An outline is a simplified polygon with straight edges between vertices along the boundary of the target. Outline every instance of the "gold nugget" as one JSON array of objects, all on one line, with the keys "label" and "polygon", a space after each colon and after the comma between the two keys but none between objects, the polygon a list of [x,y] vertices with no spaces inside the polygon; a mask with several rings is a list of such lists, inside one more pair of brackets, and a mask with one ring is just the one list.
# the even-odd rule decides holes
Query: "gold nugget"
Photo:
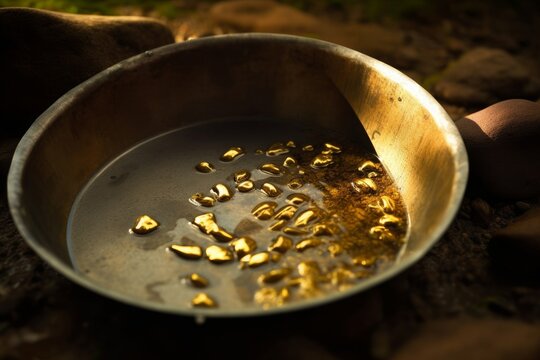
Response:
[{"label": "gold nugget", "polygon": [[370,229],[369,233],[373,239],[374,238],[381,240],[394,240],[394,236],[390,230],[383,226],[375,226]]},{"label": "gold nugget", "polygon": [[248,180],[241,182],[237,185],[237,188],[239,191],[244,193],[249,192],[253,190],[255,186],[253,182],[254,181]]},{"label": "gold nugget", "polygon": [[228,242],[234,239],[234,235],[231,234],[225,230],[221,228],[218,228],[218,230],[211,233],[211,234],[217,241],[222,242]]},{"label": "gold nugget", "polygon": [[290,295],[288,288],[277,289],[270,287],[265,287],[260,289],[255,293],[254,298],[255,302],[261,305],[265,309],[272,307],[278,306],[282,306],[289,297]]},{"label": "gold nugget", "polygon": [[271,251],[275,251],[280,253],[284,253],[289,250],[292,246],[293,244],[292,240],[288,237],[284,236],[279,236],[269,245],[268,250]]},{"label": "gold nugget", "polygon": [[272,163],[268,163],[260,166],[259,169],[261,171],[264,173],[272,175],[280,175],[281,173],[281,171],[278,165]]},{"label": "gold nugget", "polygon": [[295,148],[296,146],[295,142],[291,140],[289,140],[286,144],[286,146],[291,148]]},{"label": "gold nugget", "polygon": [[239,259],[240,259],[249,254],[255,250],[257,246],[255,241],[252,238],[248,237],[242,237],[237,239],[236,239],[229,244],[233,249],[236,253]]},{"label": "gold nugget", "polygon": [[310,248],[313,248],[318,246],[322,244],[322,241],[318,239],[314,238],[310,238],[302,240],[300,242],[296,244],[295,248],[298,252],[302,252]]},{"label": "gold nugget", "polygon": [[363,178],[361,179],[356,179],[351,182],[352,187],[357,191],[361,193],[373,193],[377,191],[377,186],[373,180],[369,178]]},{"label": "gold nugget", "polygon": [[230,200],[232,196],[231,192],[227,186],[223,184],[217,184],[212,187],[211,192],[216,198],[218,202],[224,202]]},{"label": "gold nugget", "polygon": [[268,227],[268,230],[273,231],[279,231],[287,224],[288,220],[278,220],[278,221],[272,224]]},{"label": "gold nugget", "polygon": [[191,303],[193,307],[209,308],[213,308],[217,307],[217,302],[211,297],[208,294],[204,293],[199,293],[192,299]]},{"label": "gold nugget", "polygon": [[295,226],[302,227],[315,220],[318,216],[317,212],[311,209],[308,209],[303,212],[296,218],[295,222]]},{"label": "gold nugget", "polygon": [[232,147],[224,153],[220,158],[220,160],[226,162],[230,162],[241,156],[245,153],[244,149],[240,147]]},{"label": "gold nugget", "polygon": [[263,274],[258,277],[258,282],[260,283],[271,284],[278,282],[284,278],[292,272],[289,268],[278,268],[268,271],[269,272]]},{"label": "gold nugget", "polygon": [[219,231],[219,227],[216,221],[215,217],[213,213],[206,213],[195,217],[195,218],[193,222],[200,230],[202,232],[208,235],[209,235],[214,232],[218,232]]},{"label": "gold nugget", "polygon": [[379,219],[379,223],[384,226],[396,226],[400,224],[401,223],[401,219],[393,215],[389,214],[385,214]]},{"label": "gold nugget", "polygon": [[189,201],[195,205],[200,206],[207,207],[211,207],[215,205],[216,200],[212,197],[208,196],[204,196],[204,194],[200,193],[195,193],[197,194],[192,195]]},{"label": "gold nugget", "polygon": [[204,288],[208,286],[209,285],[209,281],[205,277],[201,275],[196,273],[192,273],[186,277],[191,286],[198,288]]},{"label": "gold nugget", "polygon": [[289,156],[287,157],[286,157],[283,163],[283,166],[288,167],[292,167],[297,166],[297,160],[290,156]]},{"label": "gold nugget", "polygon": [[261,191],[265,194],[270,197],[275,197],[279,196],[282,192],[283,191],[276,186],[270,183],[263,183],[261,187]]},{"label": "gold nugget", "polygon": [[245,170],[241,170],[236,172],[235,172],[233,176],[235,183],[240,183],[250,179],[251,175],[249,171]]},{"label": "gold nugget", "polygon": [[289,149],[281,143],[278,143],[271,145],[266,152],[266,155],[269,156],[276,156],[284,154],[289,152]]},{"label": "gold nugget", "polygon": [[331,243],[328,247],[327,249],[329,254],[333,257],[339,256],[339,255],[343,253],[343,247],[338,243]]},{"label": "gold nugget", "polygon": [[296,206],[292,205],[287,205],[277,210],[276,215],[273,217],[278,220],[284,219],[285,220],[289,220],[293,218],[298,208]]},{"label": "gold nugget", "polygon": [[370,267],[376,263],[377,258],[373,256],[358,256],[352,259],[354,265],[360,265],[364,267]]},{"label": "gold nugget", "polygon": [[314,261],[303,261],[297,265],[297,270],[300,275],[306,277],[316,277],[320,276],[321,271],[320,270],[318,263]]},{"label": "gold nugget", "polygon": [[325,143],[324,145],[325,149],[331,152],[332,153],[341,153],[341,151],[342,151],[340,147],[332,144],[330,143]]},{"label": "gold nugget", "polygon": [[382,212],[387,214],[392,213],[395,211],[395,204],[393,200],[389,197],[385,195],[384,195],[374,204],[370,204],[369,207],[376,209]]},{"label": "gold nugget", "polygon": [[142,215],[137,218],[132,228],[130,229],[132,233],[134,233],[138,235],[144,235],[149,233],[157,229],[160,225],[160,223],[156,220],[147,215]]},{"label": "gold nugget", "polygon": [[377,166],[374,162],[370,161],[367,161],[362,164],[362,165],[358,167],[358,171],[362,172],[362,173],[366,174],[370,172],[376,171],[378,170]]},{"label": "gold nugget", "polygon": [[301,188],[304,184],[304,183],[301,178],[292,178],[288,183],[288,187],[293,190],[295,190]]},{"label": "gold nugget", "polygon": [[275,208],[277,207],[277,203],[273,202],[264,202],[259,204],[253,208],[252,213],[254,216],[260,220],[267,220],[271,218],[274,216]]},{"label": "gold nugget", "polygon": [[311,162],[311,167],[318,169],[321,168],[327,167],[333,164],[334,162],[333,156],[330,154],[318,154]]},{"label": "gold nugget", "polygon": [[267,252],[261,252],[259,253],[253,254],[249,254],[241,258],[241,262],[248,265],[249,267],[254,268],[261,266],[268,263],[270,260],[270,254]]},{"label": "gold nugget", "polygon": [[307,195],[299,193],[295,193],[290,195],[288,195],[286,200],[289,204],[296,205],[300,205],[305,202],[309,201],[310,199]]},{"label": "gold nugget", "polygon": [[171,245],[169,249],[175,254],[180,257],[186,259],[193,260],[200,259],[202,256],[202,250],[200,246],[194,245]]},{"label": "gold nugget", "polygon": [[308,231],[307,230],[291,227],[285,227],[282,231],[286,234],[295,236],[300,235],[307,235],[308,233]]},{"label": "gold nugget", "polygon": [[[337,267],[339,268],[336,268],[328,274],[328,277],[331,284],[335,286],[338,285],[350,284],[351,282],[355,280],[356,276],[355,273],[348,269],[341,267]],[[341,290],[344,287],[340,287]]]},{"label": "gold nugget", "polygon": [[335,234],[333,232],[330,228],[330,227],[324,224],[317,224],[313,226],[312,230],[312,234],[315,236],[331,236]]},{"label": "gold nugget", "polygon": [[311,145],[307,145],[301,148],[303,149],[301,150],[306,151],[313,151],[314,149],[315,148]]},{"label": "gold nugget", "polygon": [[207,257],[209,261],[216,264],[220,264],[228,262],[233,260],[233,255],[231,251],[225,248],[219,246],[213,245],[212,245],[207,248],[205,252]]},{"label": "gold nugget", "polygon": [[214,171],[215,169],[215,167],[210,163],[205,161],[201,161],[203,162],[198,163],[195,167],[196,170],[202,173],[209,173]]}]

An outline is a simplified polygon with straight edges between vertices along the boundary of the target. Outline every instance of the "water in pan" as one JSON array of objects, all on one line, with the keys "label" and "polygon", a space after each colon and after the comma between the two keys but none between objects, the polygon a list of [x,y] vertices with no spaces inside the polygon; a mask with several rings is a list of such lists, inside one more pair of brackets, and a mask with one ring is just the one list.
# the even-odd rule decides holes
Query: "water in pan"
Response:
[{"label": "water in pan", "polygon": [[376,157],[343,136],[263,120],[227,119],[184,128],[158,136],[134,147],[111,162],[95,175],[79,195],[72,208],[68,228],[68,245],[73,266],[98,285],[144,301],[159,302],[171,307],[216,307],[226,310],[272,308],[345,290],[394,262],[405,242],[408,227],[406,210],[396,187]]}]

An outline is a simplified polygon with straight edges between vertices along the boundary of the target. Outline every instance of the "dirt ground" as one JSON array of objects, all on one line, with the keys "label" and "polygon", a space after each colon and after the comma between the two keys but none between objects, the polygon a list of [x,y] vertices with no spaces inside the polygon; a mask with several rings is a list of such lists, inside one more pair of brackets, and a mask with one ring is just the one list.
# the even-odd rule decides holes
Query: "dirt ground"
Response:
[{"label": "dirt ground", "polygon": [[[109,300],[76,286],[53,270],[31,251],[17,232],[10,217],[4,193],[0,205],[0,359],[48,359],[159,358],[167,356],[201,357],[232,355],[237,358],[344,359],[429,358],[438,353],[421,350],[438,349],[446,351],[437,358],[533,359],[540,355],[540,275],[514,272],[490,254],[489,245],[493,232],[506,226],[530,208],[539,205],[539,198],[503,201],[469,189],[455,220],[438,244],[420,261],[402,274],[371,290],[335,304],[292,314],[254,319],[212,320],[198,326],[192,319],[165,315],[138,309]],[[481,100],[468,103],[445,92],[436,93],[437,84],[451,81],[444,72],[468,52],[479,47],[502,50],[527,67],[531,82],[540,76],[540,13],[533,2],[479,4],[389,18],[366,19],[354,4],[329,7],[307,7],[306,11],[281,6],[251,10],[226,4],[189,5],[195,10],[174,19],[166,19],[179,41],[214,34],[249,31],[283,32],[320,38],[343,44],[377,57],[403,71],[434,93],[454,119],[488,105]],[[1,173],[4,180],[16,139],[3,139],[0,153]],[[149,14],[137,8],[128,8],[125,12]],[[540,94],[533,92],[524,94],[537,101]]]}]

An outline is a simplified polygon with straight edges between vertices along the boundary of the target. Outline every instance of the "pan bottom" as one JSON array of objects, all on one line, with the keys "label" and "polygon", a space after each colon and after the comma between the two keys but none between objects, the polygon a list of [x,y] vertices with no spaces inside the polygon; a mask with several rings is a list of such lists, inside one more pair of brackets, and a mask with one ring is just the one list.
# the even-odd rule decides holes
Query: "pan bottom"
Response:
[{"label": "pan bottom", "polygon": [[[246,216],[246,212],[263,202],[273,201],[284,207],[288,195],[299,193],[307,196],[320,208],[324,208],[324,191],[310,183],[293,190],[277,175],[257,170],[263,163],[276,163],[280,169],[287,154],[271,157],[256,151],[279,142],[284,143],[293,139],[298,151],[302,146],[331,140],[348,141],[353,134],[346,135],[294,126],[269,119],[224,119],[185,127],[157,136],[135,146],[113,160],[97,173],[79,194],[70,213],[67,232],[69,254],[74,268],[84,276],[100,286],[145,302],[154,302],[189,311],[193,297],[202,290],[185,283],[186,276],[192,273],[203,274],[211,285],[203,291],[218,301],[220,312],[260,310],[261,306],[252,300],[260,287],[260,276],[272,269],[281,268],[279,252],[266,264],[248,271],[240,270],[237,260],[218,265],[205,259],[191,260],[181,259],[169,249],[172,244],[196,244],[203,249],[216,245],[216,240],[191,224],[196,216],[212,212],[220,227],[235,235],[256,238],[258,251],[266,250],[278,233],[267,230],[268,222],[263,224],[252,216]],[[242,193],[236,191],[232,174],[244,169],[249,171],[257,189],[264,183],[274,183],[282,193],[274,198],[258,190]],[[188,202],[194,193],[210,194],[210,190],[216,183],[223,183],[234,193],[231,199],[207,208]],[[137,216],[148,215],[160,222],[158,230],[140,236],[129,232]],[[312,258],[321,258],[332,266],[340,261],[319,250],[307,250],[290,256],[300,261],[307,253]],[[230,146],[241,146],[246,153],[231,162],[218,160]],[[203,160],[213,164],[215,170],[209,173],[197,172],[194,167]],[[407,225],[402,225],[404,237]],[[227,244],[218,244],[227,249]],[[390,260],[384,266],[392,265]]]}]

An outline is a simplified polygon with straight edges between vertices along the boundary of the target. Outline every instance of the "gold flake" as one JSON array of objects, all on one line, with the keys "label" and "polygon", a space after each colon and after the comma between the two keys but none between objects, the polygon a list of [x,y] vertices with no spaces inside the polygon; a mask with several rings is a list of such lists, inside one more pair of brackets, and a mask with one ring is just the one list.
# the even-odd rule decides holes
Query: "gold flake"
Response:
[{"label": "gold flake", "polygon": [[131,232],[132,232],[138,235],[144,235],[149,233],[157,229],[160,225],[160,223],[156,220],[147,215],[142,215],[137,218],[132,228],[131,227]]},{"label": "gold flake", "polygon": [[276,156],[284,154],[289,152],[289,149],[281,143],[278,143],[271,145],[266,152],[266,155],[271,156]]},{"label": "gold flake", "polygon": [[231,261],[234,259],[232,252],[226,248],[214,245],[212,245],[207,248],[205,252],[207,257],[209,261],[216,264],[220,264]]},{"label": "gold flake", "polygon": [[254,216],[260,220],[267,220],[273,217],[274,215],[275,209],[277,205],[277,203],[273,202],[263,202],[255,206],[251,212]]},{"label": "gold flake", "polygon": [[312,209],[308,209],[303,212],[296,218],[295,222],[295,226],[302,227],[315,220],[318,216],[317,212],[316,211]]},{"label": "gold flake", "polygon": [[316,169],[328,167],[334,163],[334,160],[332,154],[318,154],[311,162],[311,166]]},{"label": "gold flake", "polygon": [[200,259],[202,256],[202,250],[200,246],[194,245],[179,245],[173,244],[175,245],[171,245],[169,249],[175,254],[180,257],[187,259],[193,260]]},{"label": "gold flake", "polygon": [[373,180],[369,178],[363,178],[361,179],[356,179],[351,182],[352,187],[357,191],[361,193],[373,193],[377,191],[377,186]]},{"label": "gold flake", "polygon": [[253,190],[255,186],[252,180],[247,180],[238,184],[237,187],[238,191],[245,193]]},{"label": "gold flake", "polygon": [[224,202],[230,200],[232,196],[231,192],[228,187],[224,184],[217,184],[212,187],[211,192],[216,198],[219,202]]},{"label": "gold flake", "polygon": [[195,205],[200,206],[207,207],[211,207],[215,205],[216,200],[212,197],[208,196],[204,196],[204,194],[200,193],[195,193],[197,194],[192,195],[189,201]]},{"label": "gold flake", "polygon": [[230,162],[241,156],[245,153],[244,149],[240,147],[232,147],[224,153],[220,158],[220,160],[226,162]]},{"label": "gold flake", "polygon": [[236,239],[229,244],[237,254],[238,258],[242,258],[255,250],[257,246],[255,241],[252,238],[248,237],[242,237],[237,239]]},{"label": "gold flake", "polygon": [[260,166],[259,169],[261,171],[264,173],[272,175],[279,175],[281,174],[281,170],[278,165],[272,163],[268,163]]},{"label": "gold flake", "polygon": [[265,194],[270,197],[275,197],[279,196],[282,192],[283,191],[273,184],[269,183],[263,183],[261,187],[261,191]]},{"label": "gold flake", "polygon": [[308,249],[316,247],[322,244],[321,240],[314,238],[310,238],[302,240],[300,242],[296,244],[295,248],[298,252],[302,252]]},{"label": "gold flake", "polygon": [[258,281],[259,283],[272,284],[278,282],[290,274],[291,270],[288,268],[278,268],[269,271],[259,276]]},{"label": "gold flake", "polygon": [[201,275],[196,273],[193,273],[189,275],[188,274],[187,279],[192,286],[195,287],[200,288],[204,288],[208,286],[209,285],[209,281],[205,277]]},{"label": "gold flake", "polygon": [[192,306],[195,307],[209,308],[213,308],[217,307],[217,302],[211,297],[208,294],[204,293],[197,293],[199,294],[195,295],[191,302]]},{"label": "gold flake", "polygon": [[300,205],[305,202],[309,201],[310,199],[307,195],[299,193],[295,193],[288,196],[287,196],[286,200],[289,204],[296,205]]},{"label": "gold flake", "polygon": [[251,175],[249,171],[245,170],[241,170],[236,172],[235,172],[233,176],[235,183],[240,183],[250,179]]},{"label": "gold flake", "polygon": [[273,241],[268,248],[269,251],[276,251],[280,253],[284,253],[291,248],[293,244],[292,240],[288,237],[280,235],[275,239]]},{"label": "gold flake", "polygon": [[205,173],[209,173],[215,171],[215,167],[210,163],[205,161],[202,161],[195,166],[195,168],[198,172]]}]

